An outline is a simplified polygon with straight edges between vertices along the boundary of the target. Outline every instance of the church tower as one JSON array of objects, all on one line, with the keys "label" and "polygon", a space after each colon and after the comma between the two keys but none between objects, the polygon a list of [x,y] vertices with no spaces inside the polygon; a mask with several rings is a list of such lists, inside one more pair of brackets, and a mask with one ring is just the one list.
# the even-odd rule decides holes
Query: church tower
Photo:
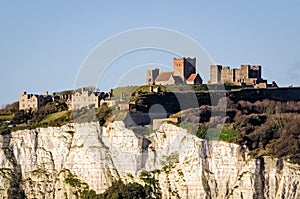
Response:
[{"label": "church tower", "polygon": [[192,74],[196,73],[196,58],[187,58],[183,57],[178,59],[177,58],[173,58],[174,73],[173,74],[174,76],[178,76],[184,81]]}]

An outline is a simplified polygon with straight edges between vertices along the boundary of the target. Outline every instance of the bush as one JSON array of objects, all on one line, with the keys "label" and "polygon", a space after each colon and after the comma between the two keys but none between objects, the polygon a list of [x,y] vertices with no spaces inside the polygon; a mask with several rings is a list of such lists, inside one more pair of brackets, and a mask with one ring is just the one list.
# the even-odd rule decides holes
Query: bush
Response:
[{"label": "bush", "polygon": [[147,189],[143,186],[140,184],[135,182],[126,184],[122,183],[124,182],[120,180],[116,181],[115,180],[112,184],[104,193],[100,194],[98,198],[105,199],[136,199],[147,198],[152,199],[151,193],[147,193]]},{"label": "bush", "polygon": [[[253,103],[248,101],[242,100],[235,103],[225,97],[222,101],[222,105],[227,102],[226,118],[212,117],[210,112],[216,108],[205,104],[199,108],[193,108],[181,111],[180,113],[181,121],[180,126],[186,129],[191,133],[202,139],[210,139],[214,133],[214,129],[211,129],[207,134],[208,126],[214,127],[216,131],[218,130],[217,122],[224,121],[229,128],[223,129],[218,139],[230,142],[236,142],[242,145],[246,144],[251,153],[256,157],[263,155],[270,155],[276,157],[290,156],[292,161],[300,163],[300,145],[299,141],[300,135],[300,102],[294,101],[283,102],[270,100],[257,101]],[[219,136],[216,132],[215,136]]]},{"label": "bush", "polygon": [[11,130],[7,127],[3,128],[0,128],[0,135],[4,135],[12,133],[11,132]]},{"label": "bush", "polygon": [[16,113],[19,109],[19,102],[17,102],[19,101],[15,102],[11,104],[6,105],[4,108],[0,109],[0,115],[8,115]]},{"label": "bush", "polygon": [[98,108],[97,113],[97,118],[100,124],[100,126],[104,126],[112,117],[112,109],[105,103],[103,104]]},{"label": "bush", "polygon": [[17,124],[28,123],[28,121],[33,117],[33,113],[30,109],[29,111],[19,110],[21,111],[17,111],[14,115],[14,116],[11,121],[11,124]]},{"label": "bush", "polygon": [[275,114],[267,117],[267,119],[263,119],[264,122],[261,123],[260,116],[253,117],[253,115],[249,116],[243,116],[243,119],[236,125],[236,129],[241,133],[241,137],[238,143],[246,144],[249,149],[254,155],[261,154],[266,154],[271,155],[276,157],[291,156],[296,157],[300,157],[300,144],[299,140],[300,130],[300,116],[297,114]]}]

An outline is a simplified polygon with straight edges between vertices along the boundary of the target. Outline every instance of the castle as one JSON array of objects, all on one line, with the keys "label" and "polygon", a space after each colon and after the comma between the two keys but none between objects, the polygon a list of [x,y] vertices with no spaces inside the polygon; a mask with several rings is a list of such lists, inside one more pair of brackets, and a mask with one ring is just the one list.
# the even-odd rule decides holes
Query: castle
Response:
[{"label": "castle", "polygon": [[[94,92],[93,89],[85,88],[87,89],[78,89],[75,91],[66,91],[54,93],[50,96],[47,91],[46,95],[28,94],[25,92],[19,96],[19,110],[38,110],[49,102],[60,100],[66,103],[70,111],[71,110],[77,110],[86,107],[99,107],[102,103],[106,103],[110,106],[117,105],[118,100],[112,98],[104,99],[108,96],[103,92]],[[223,67],[222,65],[210,65],[210,80],[207,84],[228,84],[246,87],[261,88],[278,87],[276,83],[272,81],[272,84],[267,84],[267,80],[262,78],[262,67],[259,65],[241,65],[240,68],[231,68],[227,66]],[[162,85],[185,84],[202,84],[202,79],[198,73],[196,73],[196,58],[183,57],[179,58],[173,58],[173,71],[167,72],[160,72],[158,68],[147,71],[146,84],[149,85]]]},{"label": "castle", "polygon": [[262,79],[261,74],[262,74],[262,70],[260,65],[241,65],[239,69],[235,68],[231,68],[227,66],[223,67],[222,65],[211,65],[210,68],[210,79],[209,84],[229,84],[241,86],[258,88],[277,87],[276,83],[274,81],[271,86],[267,84],[267,80]]},{"label": "castle", "polygon": [[196,58],[189,58],[184,57],[177,59],[178,58],[173,58],[173,63],[174,71],[170,72],[162,72],[160,73],[158,68],[152,69],[154,70],[149,70],[147,71],[146,84],[149,85],[161,85],[182,84],[202,84],[202,78],[196,72]]}]

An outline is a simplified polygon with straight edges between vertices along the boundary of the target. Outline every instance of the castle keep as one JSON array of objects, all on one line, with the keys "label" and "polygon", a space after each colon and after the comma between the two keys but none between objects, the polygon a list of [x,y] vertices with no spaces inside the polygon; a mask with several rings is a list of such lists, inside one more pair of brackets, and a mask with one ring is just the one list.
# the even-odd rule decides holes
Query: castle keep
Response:
[{"label": "castle keep", "polygon": [[227,66],[225,68],[221,65],[211,65],[210,68],[210,79],[209,83],[212,84],[229,84],[247,86],[253,86],[259,88],[263,88],[267,87],[267,81],[261,78],[261,66],[259,65],[241,65],[239,69],[235,68],[231,68]]}]

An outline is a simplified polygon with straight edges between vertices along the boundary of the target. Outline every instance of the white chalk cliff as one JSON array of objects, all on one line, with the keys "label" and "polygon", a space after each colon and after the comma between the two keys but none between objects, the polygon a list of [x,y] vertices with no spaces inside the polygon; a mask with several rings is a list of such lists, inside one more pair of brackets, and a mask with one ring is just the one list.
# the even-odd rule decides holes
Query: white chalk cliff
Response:
[{"label": "white chalk cliff", "polygon": [[39,128],[32,130],[22,130],[13,132],[9,135],[2,135],[0,141],[0,198],[20,198],[24,197],[31,198],[74,198],[77,191],[87,186],[99,193],[104,192],[114,179],[122,179],[126,182],[134,181],[141,182],[139,176],[142,171],[159,171],[154,174],[162,193],[163,198],[263,198],[267,199],[282,198],[292,199],[300,198],[300,166],[289,163],[281,159],[268,158],[252,159],[247,156],[247,152],[238,145],[219,141],[207,141],[200,139],[183,129],[170,124],[162,124],[158,131],[143,138],[137,138],[132,130],[126,129],[122,122],[115,122],[102,129],[96,123],[70,124],[60,127]]}]

